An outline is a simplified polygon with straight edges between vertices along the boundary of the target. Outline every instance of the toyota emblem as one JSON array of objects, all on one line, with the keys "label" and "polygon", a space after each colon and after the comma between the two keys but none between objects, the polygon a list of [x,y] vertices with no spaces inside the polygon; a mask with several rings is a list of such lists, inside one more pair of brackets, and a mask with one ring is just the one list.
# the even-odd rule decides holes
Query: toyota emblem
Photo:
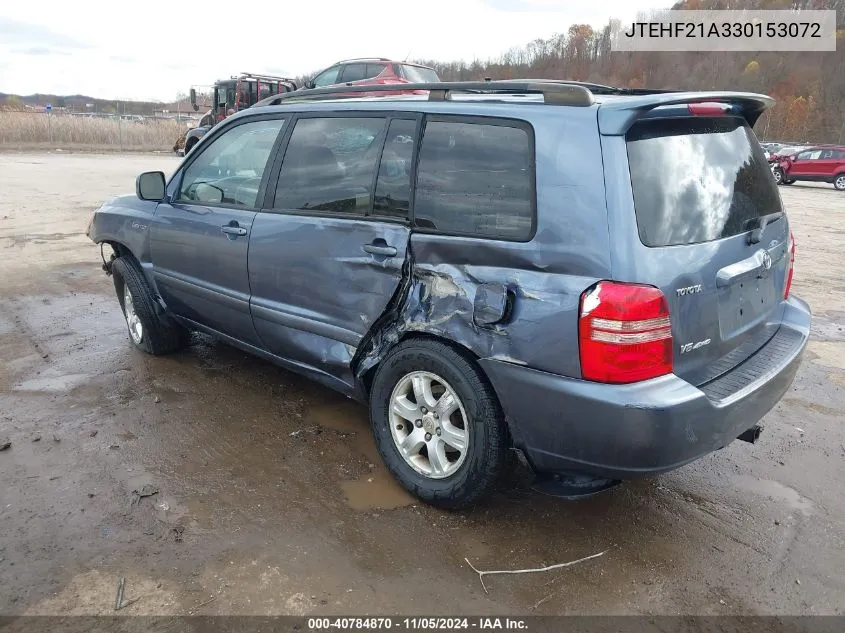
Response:
[{"label": "toyota emblem", "polygon": [[763,250],[761,253],[762,265],[763,269],[767,271],[771,269],[772,265],[772,259],[770,255],[767,251]]}]

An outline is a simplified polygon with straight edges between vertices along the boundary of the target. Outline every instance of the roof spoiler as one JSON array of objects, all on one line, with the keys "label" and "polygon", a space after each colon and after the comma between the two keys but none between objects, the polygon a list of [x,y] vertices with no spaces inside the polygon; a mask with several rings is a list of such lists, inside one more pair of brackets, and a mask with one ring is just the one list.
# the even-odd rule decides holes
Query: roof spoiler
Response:
[{"label": "roof spoiler", "polygon": [[430,101],[445,101],[450,99],[453,92],[476,94],[541,94],[546,104],[587,107],[594,103],[593,94],[587,85],[575,82],[532,80],[498,80],[491,81],[405,83],[370,85],[349,85],[343,84],[322,88],[310,89],[272,96],[256,103],[253,107],[277,105],[289,100],[304,101],[354,97],[359,93],[428,91]]},{"label": "roof spoiler", "polygon": [[599,132],[604,135],[624,135],[636,121],[642,118],[655,109],[664,106],[669,106],[700,103],[725,103],[737,107],[739,113],[752,127],[766,109],[774,105],[774,100],[770,97],[761,94],[723,91],[711,92],[680,92],[627,97],[602,103],[598,111]]}]

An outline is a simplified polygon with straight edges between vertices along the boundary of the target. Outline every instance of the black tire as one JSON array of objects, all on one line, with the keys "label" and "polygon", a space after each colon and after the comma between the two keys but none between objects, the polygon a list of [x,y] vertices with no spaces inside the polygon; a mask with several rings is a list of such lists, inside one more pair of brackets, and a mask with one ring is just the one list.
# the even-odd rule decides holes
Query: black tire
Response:
[{"label": "black tire", "polygon": [[[394,348],[379,366],[375,375],[370,396],[371,423],[377,447],[385,464],[404,488],[427,503],[444,508],[454,509],[473,505],[486,497],[494,490],[507,464],[508,437],[503,414],[495,393],[481,371],[472,359],[441,342],[423,339],[413,339],[401,343]],[[455,472],[444,478],[436,479],[414,470],[400,453],[390,427],[391,395],[402,378],[414,371],[430,372],[444,379],[462,402],[466,414],[469,433],[466,456]]]},{"label": "black tire", "polygon": [[185,146],[184,153],[187,157],[187,155],[196,144],[199,140],[195,138],[191,138],[186,141]]},{"label": "black tire", "polygon": [[156,309],[154,296],[138,263],[134,258],[123,256],[113,260],[112,269],[115,288],[124,318],[128,315],[124,299],[127,286],[131,295],[134,312],[137,316],[143,328],[140,342],[135,340],[130,330],[129,334],[130,341],[138,348],[152,355],[163,355],[177,350],[183,347],[189,342],[190,334],[185,328],[170,320],[162,317]]},{"label": "black tire", "polygon": [[777,167],[772,170],[776,183],[776,184],[780,185],[785,184],[784,179],[785,181],[783,170],[779,167]]},{"label": "black tire", "polygon": [[835,176],[833,184],[836,190],[841,191],[845,191],[845,174],[839,174]]}]

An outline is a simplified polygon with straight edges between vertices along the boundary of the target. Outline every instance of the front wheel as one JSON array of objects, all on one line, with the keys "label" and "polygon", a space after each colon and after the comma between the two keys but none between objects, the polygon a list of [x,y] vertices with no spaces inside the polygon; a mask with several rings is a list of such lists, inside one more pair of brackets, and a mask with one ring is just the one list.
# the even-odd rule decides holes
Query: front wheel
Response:
[{"label": "front wheel", "polygon": [[503,415],[494,391],[473,361],[444,343],[428,340],[411,340],[399,344],[380,365],[374,379],[370,400],[371,423],[378,449],[385,464],[403,487],[427,503],[446,508],[459,508],[474,504],[491,493],[503,472],[507,454],[507,434]]},{"label": "front wheel", "polygon": [[138,263],[130,257],[118,257],[112,264],[112,270],[116,292],[124,315],[131,341],[137,348],[154,355],[162,355],[176,350],[186,345],[191,334],[179,325],[164,318],[156,309],[154,296]]},{"label": "front wheel", "polygon": [[779,167],[777,167],[772,170],[775,180],[776,184],[780,185],[785,184],[784,179],[785,181],[783,169]]},{"label": "front wheel", "polygon": [[845,174],[841,174],[836,176],[833,184],[834,184],[835,189],[841,191],[845,191]]}]

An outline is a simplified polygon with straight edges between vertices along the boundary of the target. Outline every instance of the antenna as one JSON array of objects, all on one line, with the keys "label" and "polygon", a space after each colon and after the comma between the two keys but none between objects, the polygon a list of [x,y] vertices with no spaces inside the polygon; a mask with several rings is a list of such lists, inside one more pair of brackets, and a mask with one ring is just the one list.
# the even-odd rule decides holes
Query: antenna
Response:
[{"label": "antenna", "polygon": [[407,62],[409,58],[412,51],[410,48],[404,60],[402,61]]}]

